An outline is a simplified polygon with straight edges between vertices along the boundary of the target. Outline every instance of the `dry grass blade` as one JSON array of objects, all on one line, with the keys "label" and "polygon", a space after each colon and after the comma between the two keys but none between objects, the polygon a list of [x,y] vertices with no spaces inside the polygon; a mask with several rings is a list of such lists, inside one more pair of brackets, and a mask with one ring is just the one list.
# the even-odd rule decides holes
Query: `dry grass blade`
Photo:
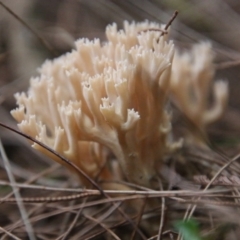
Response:
[{"label": "dry grass blade", "polygon": [[[146,206],[147,202],[147,196],[144,200],[140,210],[139,215],[137,219],[137,226],[139,226],[141,221],[145,206]],[[136,234],[136,231],[135,228],[131,236],[131,240],[133,240],[134,239]]]},{"label": "dry grass blade", "polygon": [[[15,196],[18,207],[23,221],[26,228],[26,231],[28,235],[30,240],[35,240],[36,238],[34,234],[33,228],[29,220],[27,211],[26,210],[21,199],[21,196],[19,192],[19,189],[15,187],[13,187],[13,192]],[[15,179],[11,171],[11,167],[8,159],[4,150],[1,139],[0,140],[0,150],[4,165],[10,181],[13,184],[15,184]],[[15,200],[14,198],[13,200]]]},{"label": "dry grass blade", "polygon": [[[116,202],[116,206],[113,206],[110,208],[105,212],[98,218],[98,222],[102,222],[106,219],[112,214],[114,213],[114,212],[117,208],[119,206],[123,203],[122,202],[118,202],[117,204]],[[85,227],[87,228],[82,229],[81,233],[78,234],[78,238],[82,237],[86,234],[90,232],[96,227],[98,223],[94,222],[92,225]]]},{"label": "dry grass blade", "polygon": [[166,32],[168,29],[171,25],[177,16],[178,15],[178,11],[175,11],[173,15],[169,21],[166,25],[164,29]]},{"label": "dry grass blade", "polygon": [[84,193],[71,195],[67,196],[51,197],[42,197],[26,198],[10,198],[4,199],[6,198],[0,199],[1,202],[9,203],[18,202],[19,200],[20,199],[22,201],[20,202],[29,203],[34,203],[51,202],[56,202],[69,201],[83,198],[91,196],[98,196],[101,194],[100,193],[95,193],[97,192],[93,193]]},{"label": "dry grass blade", "polygon": [[5,228],[0,227],[0,231],[4,233],[10,237],[15,240],[21,240],[21,239],[9,232],[4,229]]},{"label": "dry grass blade", "polygon": [[236,61],[231,61],[220,63],[219,62],[216,66],[216,69],[221,70],[228,68],[232,68],[240,65],[240,61],[238,60],[234,60]]},{"label": "dry grass blade", "polygon": [[[157,240],[160,240],[162,236],[163,229],[165,217],[165,199],[163,196],[161,199],[162,203],[161,204],[161,215],[160,219],[159,228]],[[161,191],[163,188],[163,187],[160,181],[160,180],[159,178],[159,183]]]},{"label": "dry grass blade", "polygon": [[[0,0],[0,27],[1,31],[0,46],[0,96],[1,112],[0,133],[5,152],[11,161],[11,172],[16,181],[8,180],[3,161],[0,162],[0,231],[1,239],[31,239],[18,209],[18,202],[24,204],[35,238],[64,240],[69,239],[118,239],[179,240],[184,238],[174,228],[174,221],[183,222],[188,219],[199,224],[197,239],[210,239],[235,240],[239,238],[240,226],[239,222],[240,208],[240,169],[239,156],[240,117],[239,104],[240,46],[238,41],[240,34],[237,30],[240,19],[240,2],[219,0],[209,3],[205,1],[170,1],[144,0],[140,3],[133,0],[119,1],[115,0],[87,1],[89,0],[74,1],[64,0],[60,1],[22,0]],[[89,39],[99,38],[101,43],[106,41],[103,30],[108,24],[115,22],[120,29],[125,21],[140,21],[145,20],[158,23],[135,33],[134,37],[140,38],[149,35],[156,36],[156,42],[159,36],[174,42],[174,49],[180,53],[188,52],[197,42],[208,41],[212,43],[212,50],[216,58],[212,65],[216,73],[213,84],[217,78],[228,80],[229,94],[229,107],[220,121],[207,126],[206,133],[185,116],[187,114],[177,108],[174,99],[170,95],[166,110],[172,111],[171,121],[173,134],[168,139],[175,140],[182,137],[186,140],[182,148],[174,152],[164,154],[162,163],[154,169],[157,173],[154,178],[149,178],[149,185],[144,186],[139,182],[132,183],[117,167],[118,163],[116,155],[106,150],[107,160],[98,166],[96,174],[89,175],[73,164],[67,154],[54,152],[51,143],[47,144],[50,148],[38,141],[7,126],[16,126],[9,113],[15,103],[12,97],[13,93],[25,91],[28,78],[24,74],[34,76],[33,70],[50,54],[53,58],[61,53],[68,55],[73,47],[74,39],[84,38]],[[30,148],[24,138],[40,145],[55,156],[75,170],[89,183],[87,189],[82,182],[77,180],[58,164],[53,164],[49,159]],[[191,142],[187,142],[187,134],[196,133],[204,145],[200,147]],[[215,102],[215,93],[210,90],[207,108],[211,109]],[[106,180],[103,175],[106,169],[114,172],[114,177]],[[51,142],[54,132],[46,123],[47,129],[46,133]],[[143,94],[138,98],[138,102],[152,100]],[[146,153],[147,162],[146,169],[153,158]],[[61,70],[73,65],[70,60]],[[37,112],[35,117],[45,123]],[[80,152],[77,157],[87,161]],[[160,175],[162,188],[156,179]],[[22,194],[14,197],[16,189]],[[20,135],[16,137],[6,128]],[[195,61],[202,59],[200,52]],[[47,112],[47,108],[40,108],[43,113]],[[199,98],[192,96],[192,102]],[[149,44],[147,37],[142,40]],[[186,78],[181,78],[182,86]],[[125,40],[121,36],[120,43]],[[152,124],[144,124],[148,128]],[[182,70],[184,64],[179,64]],[[158,108],[153,107],[153,113]],[[131,145],[136,139],[131,139]],[[158,53],[154,47],[153,52]],[[199,68],[205,64],[199,64]],[[135,111],[135,103],[132,107]]]},{"label": "dry grass blade", "polygon": [[81,175],[87,180],[103,194],[103,192],[99,185],[86,174],[86,173],[73,163],[50,148],[46,145],[35,139],[30,136],[27,135],[23,133],[8,126],[7,125],[0,122],[0,126],[1,126],[20,135],[29,140],[35,143],[36,143],[47,150],[55,155],[64,162],[72,167]]},{"label": "dry grass blade", "polygon": [[[236,176],[229,176],[231,177],[225,176],[220,176],[210,185],[214,186],[213,185],[223,186],[236,187],[240,187],[240,178]],[[199,176],[194,176],[194,181],[199,184],[201,185],[205,185],[209,184],[210,180],[206,175],[201,175]]]},{"label": "dry grass blade", "polygon": [[[73,163],[50,148],[44,144],[28,135],[24,134],[19,131],[12,128],[0,122],[0,126],[4,127],[26,138],[36,143],[47,150],[52,153],[58,157],[63,161],[68,164],[75,169],[83,176],[94,186],[98,189],[100,193],[108,199],[114,206],[115,204],[115,202],[110,201],[111,199],[100,187],[94,180],[89,177],[86,173]],[[142,239],[146,239],[146,238],[142,232],[136,225],[123,210],[119,207],[118,210],[122,215],[125,218],[130,222],[134,229],[139,233],[142,238]]]},{"label": "dry grass blade", "polygon": [[[63,240],[67,239],[70,233],[74,227],[77,222],[77,221],[81,215],[83,210],[83,208],[80,208],[74,218],[72,222],[67,229],[62,235],[63,236],[61,236],[57,239],[55,240],[61,240],[59,239]],[[86,203],[86,200],[85,201]]]},{"label": "dry grass blade", "polygon": [[0,5],[8,12],[18,21],[24,26],[35,36],[36,36],[40,43],[56,57],[58,55],[54,49],[50,46],[48,42],[43,39],[33,28],[16,14],[8,7],[1,1],[0,0]]},{"label": "dry grass blade", "polygon": [[[203,190],[204,191],[205,191],[210,187],[212,183],[214,183],[221,173],[233,163],[239,159],[240,158],[240,154],[238,154],[227,163],[219,169],[212,179],[211,179],[207,185]],[[218,203],[218,205],[225,206],[236,206],[235,203],[228,203],[224,202],[221,204],[222,203]],[[191,218],[196,208],[196,205],[194,205],[188,216],[188,219]],[[200,203],[199,199],[199,197],[197,201],[196,199],[196,202]],[[194,200],[193,202],[195,202]]]},{"label": "dry grass blade", "polygon": [[121,240],[112,230],[105,226],[104,227],[104,223],[103,225],[102,222],[98,220],[93,218],[94,217],[88,216],[86,216],[86,217],[102,227],[104,230],[105,228],[105,231],[109,233],[112,237],[112,239]]}]

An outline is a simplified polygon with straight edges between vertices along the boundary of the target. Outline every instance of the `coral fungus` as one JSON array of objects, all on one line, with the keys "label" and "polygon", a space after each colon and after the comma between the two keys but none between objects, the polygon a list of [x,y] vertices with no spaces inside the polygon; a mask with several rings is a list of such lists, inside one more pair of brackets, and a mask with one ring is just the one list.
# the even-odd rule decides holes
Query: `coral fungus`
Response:
[{"label": "coral fungus", "polygon": [[[207,124],[220,116],[227,99],[227,85],[223,82],[215,82],[214,89],[216,102],[212,110],[207,110],[207,96],[213,76],[212,55],[208,42],[195,46],[192,52],[181,55],[177,54],[173,61],[174,47],[172,42],[167,40],[167,35],[161,36],[161,31],[150,30],[146,29],[163,29],[163,26],[146,21],[142,23],[132,23],[124,22],[124,30],[117,30],[116,24],[109,25],[106,29],[107,41],[102,43],[97,39],[91,41],[87,39],[80,39],[76,41],[76,49],[52,61],[46,61],[39,70],[40,76],[32,78],[28,93],[16,94],[18,108],[12,111],[12,115],[19,122],[18,126],[24,132],[44,143],[76,164],[91,177],[95,177],[101,169],[100,178],[104,180],[114,178],[114,174],[111,168],[111,164],[107,159],[108,152],[112,153],[116,158],[124,176],[129,180],[148,187],[151,179],[155,176],[163,161],[163,157],[178,145],[170,140],[171,126],[170,114],[167,110],[166,105],[170,91],[179,108],[201,129]],[[33,147],[47,154],[46,150],[33,143]],[[57,157],[50,156],[57,161]]]},{"label": "coral fungus", "polygon": [[[76,164],[92,177],[96,175],[102,165],[106,164],[100,177],[104,179],[111,177],[106,160],[106,153],[109,149],[116,157],[126,177],[130,180],[147,186],[149,181],[156,173],[156,168],[161,165],[163,155],[175,145],[168,141],[168,136],[171,129],[170,117],[165,107],[169,84],[174,49],[173,42],[166,42],[166,36],[162,36],[156,31],[142,31],[151,28],[161,29],[160,25],[146,21],[142,23],[124,23],[124,30],[117,30],[116,24],[110,25],[106,28],[107,41],[102,44],[98,38],[92,41],[85,39],[76,40],[76,49],[52,61],[46,61],[39,70],[40,76],[31,79],[31,83],[28,93],[15,94],[19,107],[11,113],[19,123],[18,125],[21,130],[44,143]],[[47,153],[46,151],[33,143],[33,147]]]},{"label": "coral fungus", "polygon": [[[200,137],[206,137],[206,127],[220,118],[224,111],[227,103],[228,95],[228,85],[226,81],[217,81],[213,83],[215,70],[214,71],[213,57],[214,55],[211,48],[211,44],[208,42],[202,42],[194,45],[191,51],[187,51],[181,54],[177,51],[174,57],[172,69],[170,89],[173,99],[177,106],[187,118],[195,126],[195,131],[192,127],[189,136],[189,140],[194,141],[195,144],[204,144]],[[212,107],[209,108],[209,97],[212,85],[213,85],[213,93],[214,101]]]}]

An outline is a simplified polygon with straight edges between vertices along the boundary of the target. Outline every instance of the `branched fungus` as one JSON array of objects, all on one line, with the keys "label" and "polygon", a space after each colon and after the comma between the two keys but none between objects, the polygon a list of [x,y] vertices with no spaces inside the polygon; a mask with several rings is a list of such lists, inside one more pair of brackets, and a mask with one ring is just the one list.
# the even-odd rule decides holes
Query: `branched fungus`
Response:
[{"label": "branched fungus", "polygon": [[[172,69],[170,89],[174,102],[181,111],[194,126],[195,130],[192,127],[190,134],[190,139],[193,143],[203,145],[202,137],[206,137],[206,127],[220,118],[225,110],[228,98],[228,84],[224,81],[217,81],[213,83],[214,77],[213,53],[209,42],[203,42],[195,45],[190,52],[185,52],[182,54],[176,52],[174,57]],[[213,85],[213,104],[209,109],[209,104],[210,90]]]},{"label": "branched fungus", "polygon": [[[52,61],[46,61],[39,70],[40,76],[32,79],[28,93],[16,94],[18,108],[12,111],[12,115],[19,122],[18,126],[24,132],[36,138],[63,155],[76,164],[92,177],[96,176],[101,166],[106,165],[100,176],[104,179],[112,178],[106,163],[106,153],[108,149],[115,155],[126,177],[130,180],[147,186],[150,180],[156,173],[156,168],[160,167],[164,154],[176,145],[168,141],[171,128],[170,116],[165,107],[170,82],[171,66],[174,50],[173,42],[166,42],[166,36],[162,36],[156,31],[142,31],[151,28],[161,28],[159,24],[144,22],[139,24],[124,22],[124,30],[118,30],[115,24],[108,26],[106,30],[107,42],[102,43],[97,39],[93,40],[83,39],[76,41],[76,49],[71,52]],[[45,150],[33,143],[33,147],[47,154]]]}]

